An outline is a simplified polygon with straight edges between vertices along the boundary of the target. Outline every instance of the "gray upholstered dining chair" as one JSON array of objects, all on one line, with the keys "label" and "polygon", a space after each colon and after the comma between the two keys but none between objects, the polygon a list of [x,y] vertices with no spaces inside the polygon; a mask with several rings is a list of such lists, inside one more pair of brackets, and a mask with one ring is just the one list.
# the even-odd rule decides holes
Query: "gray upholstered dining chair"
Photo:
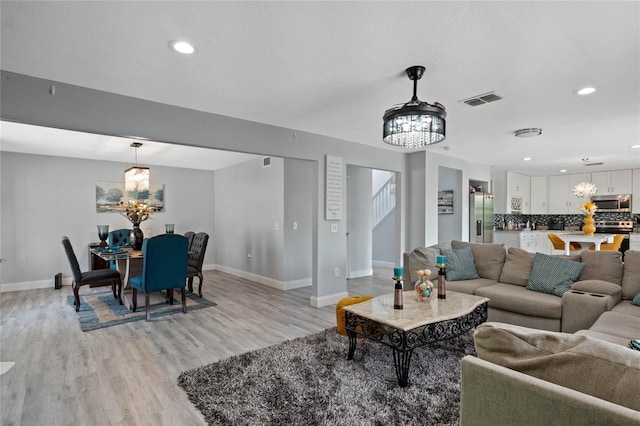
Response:
[{"label": "gray upholstered dining chair", "polygon": [[120,275],[117,270],[107,269],[102,269],[84,272],[81,272],[79,264],[68,236],[62,236],[62,243],[71,268],[73,277],[72,286],[74,297],[74,304],[76,312],[80,310],[79,288],[84,285],[97,284],[105,285],[111,283],[114,297],[121,304],[123,303],[121,298],[122,284]]},{"label": "gray upholstered dining chair", "polygon": [[198,293],[201,298],[202,296],[202,289],[203,279],[202,268],[209,237],[207,233],[199,232],[194,236],[189,249],[189,258],[187,272],[188,287],[190,292],[193,292],[193,279],[196,275],[199,280],[199,288]]},{"label": "gray upholstered dining chair", "polygon": [[180,288],[183,312],[186,313],[185,278],[187,270],[188,253],[187,238],[178,234],[161,234],[154,237],[144,239],[142,248],[143,256],[143,274],[130,278],[129,282],[132,288],[132,309],[134,313],[137,308],[137,291],[145,292],[146,312],[146,320],[150,321],[150,314],[149,293],[163,290],[167,290],[169,299],[173,301],[173,288]]},{"label": "gray upholstered dining chair", "polygon": [[191,231],[187,231],[189,232],[185,232],[184,235],[187,239],[188,241],[188,246],[189,250],[191,250],[191,246],[193,239],[195,235],[195,232]]}]

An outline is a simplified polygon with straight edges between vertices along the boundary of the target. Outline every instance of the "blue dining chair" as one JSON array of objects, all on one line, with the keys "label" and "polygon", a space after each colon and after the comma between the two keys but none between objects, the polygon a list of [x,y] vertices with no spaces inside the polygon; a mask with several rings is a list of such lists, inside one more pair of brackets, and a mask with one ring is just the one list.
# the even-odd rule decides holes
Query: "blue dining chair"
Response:
[{"label": "blue dining chair", "polygon": [[144,239],[142,248],[143,256],[143,265],[142,274],[129,279],[132,290],[132,309],[134,313],[137,308],[137,291],[145,292],[146,320],[150,321],[149,293],[163,290],[167,290],[167,295],[172,301],[174,288],[180,288],[183,312],[186,313],[186,297],[185,290],[188,255],[188,245],[187,238],[178,234],[161,234],[151,238]]},{"label": "blue dining chair", "polygon": [[[130,246],[130,237],[131,229],[119,229],[109,232],[108,237],[108,246],[113,247]],[[109,261],[110,269],[117,270],[117,264],[115,260]]]}]

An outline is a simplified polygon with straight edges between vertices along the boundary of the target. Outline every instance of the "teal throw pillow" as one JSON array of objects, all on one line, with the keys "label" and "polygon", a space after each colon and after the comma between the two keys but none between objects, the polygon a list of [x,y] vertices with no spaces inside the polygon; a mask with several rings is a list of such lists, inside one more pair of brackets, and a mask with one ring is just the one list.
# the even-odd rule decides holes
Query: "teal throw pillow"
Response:
[{"label": "teal throw pillow", "polygon": [[530,277],[528,282],[526,288],[530,290],[554,295],[560,297],[565,293],[578,278],[585,264],[575,261],[563,258],[550,256],[540,253],[536,253],[534,259]]},{"label": "teal throw pillow", "polygon": [[446,250],[441,250],[442,255],[446,256],[446,279],[450,281],[454,281],[474,279],[480,278],[477,272],[472,251],[470,247],[465,247],[465,248]]},{"label": "teal throw pillow", "polygon": [[633,339],[629,342],[628,346],[629,348],[640,351],[640,339]]},{"label": "teal throw pillow", "polygon": [[631,304],[635,305],[640,306],[640,293],[639,293],[635,295],[631,302]]}]

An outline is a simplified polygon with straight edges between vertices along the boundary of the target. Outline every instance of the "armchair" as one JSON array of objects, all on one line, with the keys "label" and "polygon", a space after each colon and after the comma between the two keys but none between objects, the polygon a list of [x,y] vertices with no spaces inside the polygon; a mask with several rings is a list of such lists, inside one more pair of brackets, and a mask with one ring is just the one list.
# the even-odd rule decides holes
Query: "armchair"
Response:
[{"label": "armchair", "polygon": [[174,288],[180,288],[183,312],[186,313],[185,279],[187,271],[188,251],[187,238],[178,234],[161,234],[152,238],[144,239],[142,249],[144,255],[142,275],[132,277],[129,281],[132,288],[132,309],[134,313],[137,308],[137,290],[145,292],[146,312],[146,320],[150,321],[149,292],[167,290],[168,296],[172,301]]},{"label": "armchair", "polygon": [[187,231],[189,232],[185,232],[184,235],[187,238],[188,242],[188,249],[191,250],[191,246],[193,239],[195,235],[195,232],[191,231]]},{"label": "armchair", "polygon": [[111,284],[114,297],[122,304],[121,296],[122,286],[121,276],[117,270],[107,269],[102,269],[91,271],[81,272],[78,261],[68,237],[62,236],[62,243],[72,271],[73,278],[72,285],[74,296],[74,304],[76,312],[80,310],[79,288],[84,285],[95,284]]},{"label": "armchair", "polygon": [[202,267],[209,237],[207,233],[201,232],[194,235],[189,251],[190,249],[187,271],[188,286],[189,291],[193,292],[193,279],[196,275],[199,280],[199,289],[198,293],[201,298],[202,296],[202,288],[203,280]]}]

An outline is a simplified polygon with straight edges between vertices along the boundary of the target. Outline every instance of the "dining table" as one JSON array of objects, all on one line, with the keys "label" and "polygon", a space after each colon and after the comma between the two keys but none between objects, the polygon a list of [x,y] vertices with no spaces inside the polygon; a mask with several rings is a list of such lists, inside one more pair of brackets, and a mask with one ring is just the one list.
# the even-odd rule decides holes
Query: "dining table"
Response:
[{"label": "dining table", "polygon": [[587,235],[582,232],[568,232],[564,233],[558,233],[557,235],[564,243],[564,255],[570,255],[570,242],[578,242],[583,248],[587,248],[592,245],[595,245],[595,250],[600,252],[601,244],[606,243],[613,243],[614,234],[602,234],[598,233],[591,235]]}]

